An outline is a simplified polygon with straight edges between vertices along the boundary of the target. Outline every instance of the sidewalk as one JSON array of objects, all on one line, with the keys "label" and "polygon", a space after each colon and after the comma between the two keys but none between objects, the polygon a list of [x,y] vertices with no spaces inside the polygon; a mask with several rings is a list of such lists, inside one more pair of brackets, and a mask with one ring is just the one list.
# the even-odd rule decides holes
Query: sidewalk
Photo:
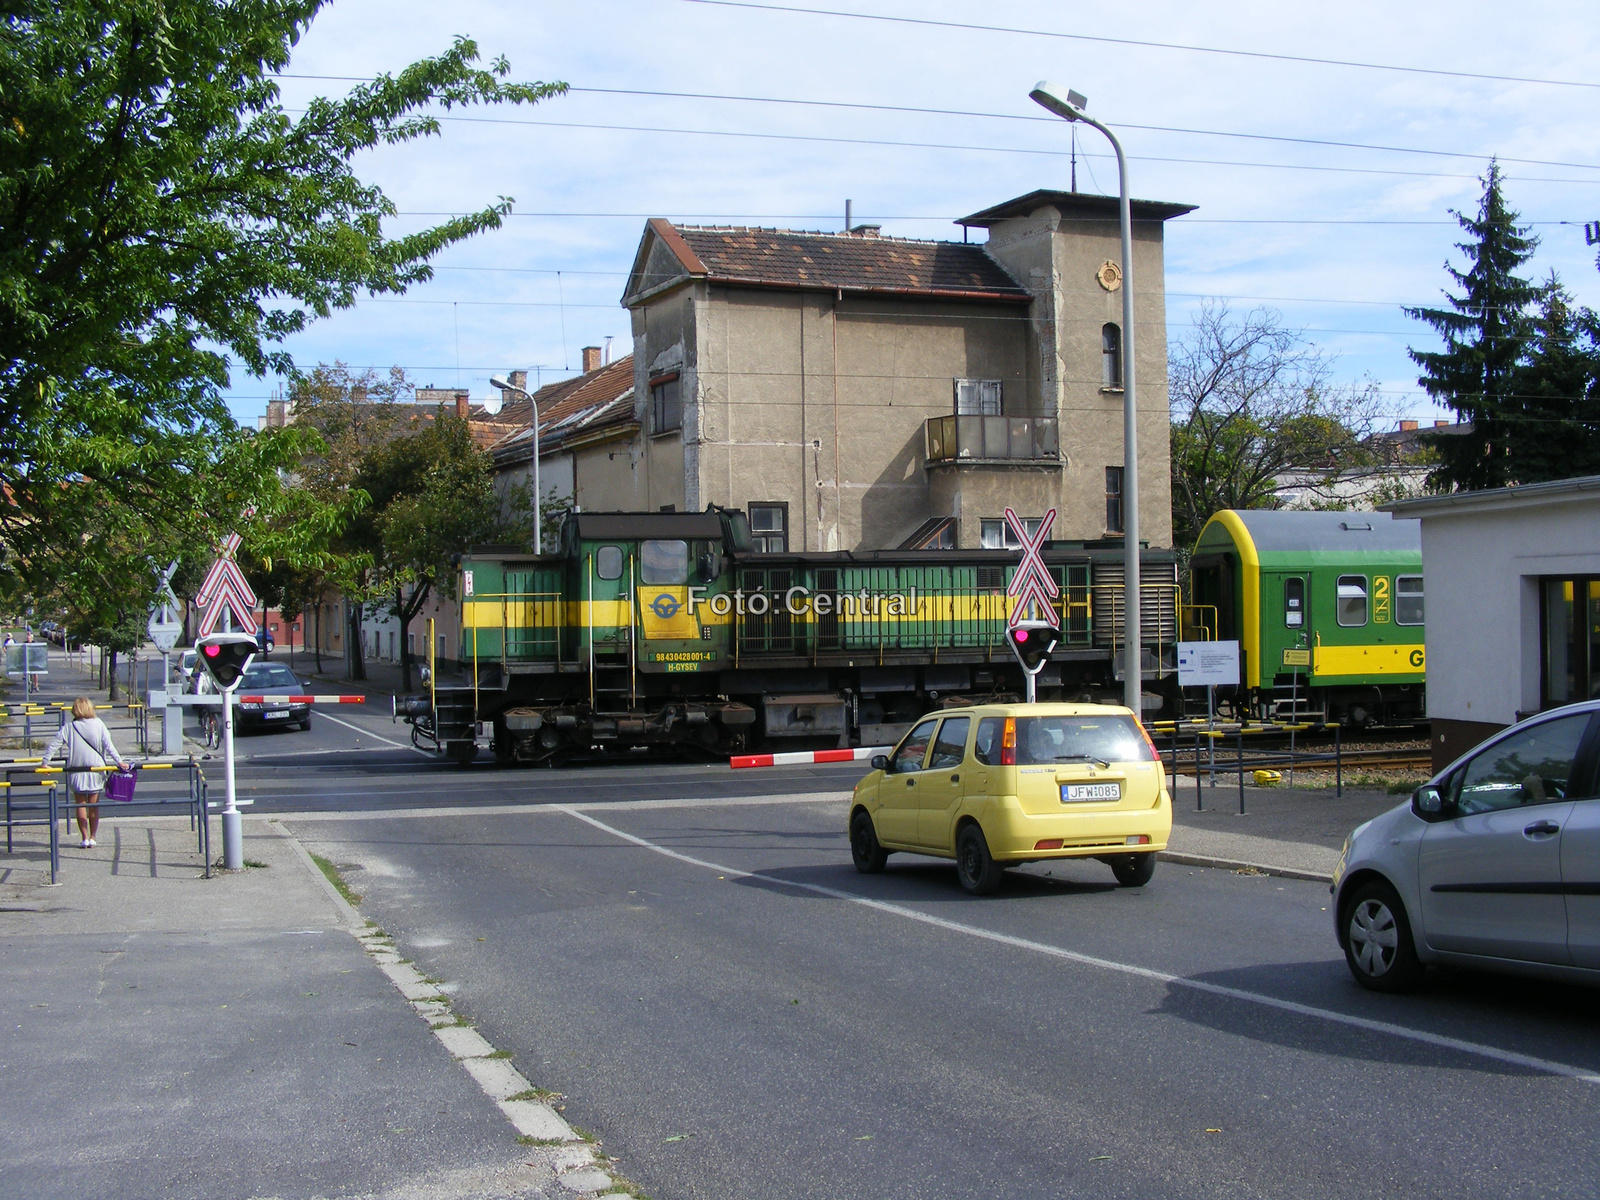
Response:
[{"label": "sidewalk", "polygon": [[246,818],[244,850],[249,870],[204,881],[185,820],[124,818],[102,822],[99,849],[66,851],[61,886],[46,887],[42,846],[0,858],[0,1015],[5,1027],[0,1076],[9,1115],[0,1134],[0,1197],[238,1197],[543,1197],[554,1178],[551,1158],[566,1152],[518,1145],[517,1130],[435,1036],[348,928],[349,917],[276,821]]}]

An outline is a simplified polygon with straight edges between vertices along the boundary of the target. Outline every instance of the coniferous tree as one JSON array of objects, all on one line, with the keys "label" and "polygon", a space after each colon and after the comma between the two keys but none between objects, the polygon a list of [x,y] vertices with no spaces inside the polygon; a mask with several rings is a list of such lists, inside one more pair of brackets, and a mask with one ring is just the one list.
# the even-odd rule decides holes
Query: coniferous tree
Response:
[{"label": "coniferous tree", "polygon": [[1515,408],[1507,416],[1507,439],[1515,483],[1532,483],[1600,473],[1600,320],[1591,309],[1575,308],[1553,272],[1544,286],[1532,321],[1525,359],[1515,375]]},{"label": "coniferous tree", "polygon": [[1440,490],[1471,490],[1500,487],[1518,481],[1514,465],[1511,426],[1520,405],[1518,394],[1534,324],[1528,312],[1540,297],[1540,288],[1516,273],[1531,257],[1538,243],[1505,202],[1498,165],[1491,161],[1478,211],[1473,218],[1451,209],[1470,239],[1457,245],[1469,262],[1464,272],[1447,263],[1445,267],[1461,294],[1446,293],[1449,308],[1407,308],[1407,314],[1432,326],[1445,343],[1442,351],[1408,351],[1423,371],[1418,383],[1435,399],[1455,411],[1460,421],[1471,423],[1471,430],[1427,439],[1438,453],[1439,468],[1430,475],[1429,485]]}]

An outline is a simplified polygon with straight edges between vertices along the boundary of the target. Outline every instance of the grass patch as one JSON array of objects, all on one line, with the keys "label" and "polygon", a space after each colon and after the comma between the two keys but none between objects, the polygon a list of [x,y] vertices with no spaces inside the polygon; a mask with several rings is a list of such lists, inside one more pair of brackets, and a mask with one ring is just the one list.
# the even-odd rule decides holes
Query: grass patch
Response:
[{"label": "grass patch", "polygon": [[533,1087],[507,1098],[513,1101],[535,1101],[547,1103],[562,1099],[564,1095],[543,1088]]},{"label": "grass patch", "polygon": [[270,864],[256,860],[250,859],[244,859],[243,864],[246,868],[261,869],[265,869],[269,868]]},{"label": "grass patch", "polygon": [[554,1147],[566,1144],[562,1139],[552,1139],[536,1138],[530,1135],[518,1135],[516,1140],[518,1144],[528,1146]]},{"label": "grass patch", "polygon": [[483,1057],[494,1059],[509,1059],[513,1057],[511,1050],[497,1050]]},{"label": "grass patch", "polygon": [[353,906],[362,902],[362,896],[351,889],[341,876],[337,868],[328,858],[315,854],[309,855],[317,867],[343,898]]},{"label": "grass patch", "polygon": [[597,1136],[575,1125],[569,1125],[572,1131],[575,1136],[584,1142],[593,1145],[599,1145],[599,1140]]}]

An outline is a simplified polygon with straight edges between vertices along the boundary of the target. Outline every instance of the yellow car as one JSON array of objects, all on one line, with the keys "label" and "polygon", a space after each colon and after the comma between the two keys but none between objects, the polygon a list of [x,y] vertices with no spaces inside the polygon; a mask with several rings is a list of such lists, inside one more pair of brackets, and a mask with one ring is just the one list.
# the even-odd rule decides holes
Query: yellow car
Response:
[{"label": "yellow car", "polygon": [[977,896],[994,892],[1006,865],[1061,858],[1094,857],[1109,865],[1121,886],[1143,886],[1153,875],[1156,853],[1166,847],[1173,821],[1160,756],[1130,709],[1090,704],[999,704],[946,710],[920,720],[890,755],[874,756],[871,771],[855,788],[848,826],[854,864],[863,873],[882,872],[890,852],[907,851],[954,859],[962,888]]}]

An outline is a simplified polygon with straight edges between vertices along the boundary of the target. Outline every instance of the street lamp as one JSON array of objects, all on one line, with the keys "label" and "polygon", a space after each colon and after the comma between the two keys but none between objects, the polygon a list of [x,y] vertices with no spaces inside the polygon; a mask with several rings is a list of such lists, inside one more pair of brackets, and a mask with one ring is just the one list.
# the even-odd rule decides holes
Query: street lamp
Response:
[{"label": "street lamp", "polygon": [[1120,196],[1119,204],[1122,268],[1124,432],[1124,477],[1123,481],[1125,557],[1124,576],[1125,704],[1142,718],[1142,633],[1140,595],[1139,524],[1135,331],[1133,304],[1133,260],[1131,238],[1131,211],[1126,160],[1121,144],[1108,127],[1086,114],[1086,98],[1073,90],[1061,91],[1043,80],[1028,94],[1037,104],[1068,121],[1082,121],[1103,133],[1113,145],[1118,163]]},{"label": "street lamp", "polygon": [[532,411],[533,459],[533,509],[535,532],[535,553],[542,553],[542,530],[541,521],[539,416],[535,397],[524,389],[498,377],[491,377],[490,385],[505,391],[516,391],[529,400]]}]

